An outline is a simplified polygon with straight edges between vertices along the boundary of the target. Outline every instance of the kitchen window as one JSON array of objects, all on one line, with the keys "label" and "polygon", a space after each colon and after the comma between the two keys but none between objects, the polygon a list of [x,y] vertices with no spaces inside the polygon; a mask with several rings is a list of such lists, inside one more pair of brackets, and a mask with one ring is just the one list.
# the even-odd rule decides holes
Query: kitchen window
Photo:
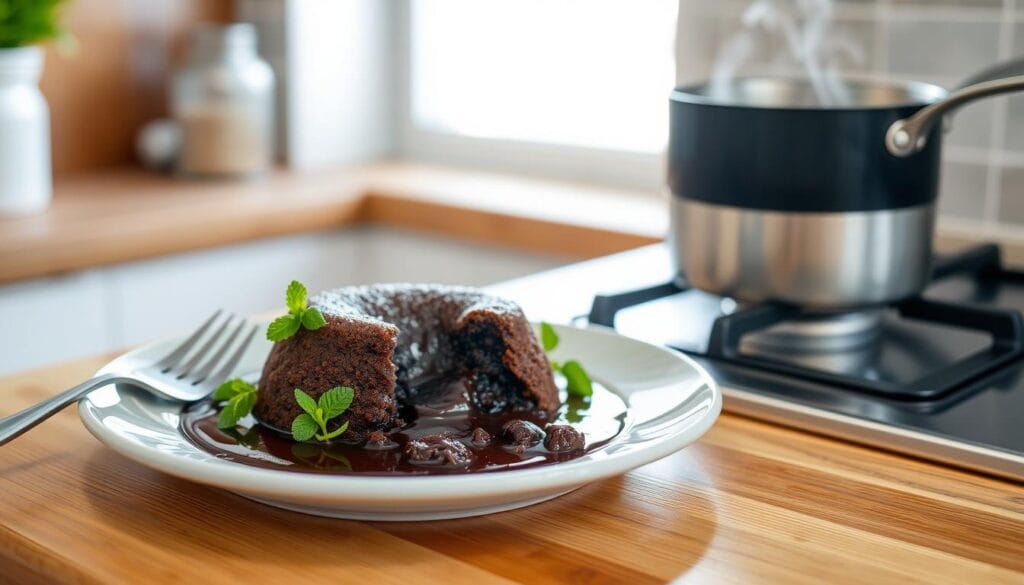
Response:
[{"label": "kitchen window", "polygon": [[652,187],[662,183],[661,156],[666,142],[668,123],[667,99],[675,77],[674,42],[677,0],[562,0],[554,3],[541,0],[407,0],[400,15],[407,42],[400,54],[407,93],[400,108],[402,150],[411,158],[567,178],[594,180],[628,187]]}]

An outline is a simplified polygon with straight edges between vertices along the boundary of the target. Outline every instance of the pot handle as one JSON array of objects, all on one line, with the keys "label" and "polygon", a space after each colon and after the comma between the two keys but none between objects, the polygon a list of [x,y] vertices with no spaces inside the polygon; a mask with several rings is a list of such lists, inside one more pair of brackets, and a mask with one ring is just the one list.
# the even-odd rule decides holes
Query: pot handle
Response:
[{"label": "pot handle", "polygon": [[981,98],[1024,90],[1024,74],[974,84],[955,91],[943,99],[923,108],[908,118],[897,120],[888,128],[885,138],[886,147],[889,153],[897,157],[905,157],[915,154],[924,148],[929,133],[937,122],[946,114],[966,104]]}]

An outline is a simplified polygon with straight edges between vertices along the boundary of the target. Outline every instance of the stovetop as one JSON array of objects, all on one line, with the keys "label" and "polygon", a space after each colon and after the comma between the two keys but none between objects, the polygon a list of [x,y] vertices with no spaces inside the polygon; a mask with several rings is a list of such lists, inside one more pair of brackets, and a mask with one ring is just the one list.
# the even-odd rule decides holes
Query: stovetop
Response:
[{"label": "stovetop", "polygon": [[821,350],[829,343],[811,343],[802,349],[757,343],[758,336],[770,327],[784,328],[802,315],[796,308],[775,305],[738,305],[730,299],[711,295],[672,280],[667,253],[661,246],[652,246],[501,285],[496,289],[521,301],[530,317],[611,325],[622,334],[681,350],[705,366],[725,390],[727,410],[1024,481],[1024,282],[1024,274],[1001,267],[996,247],[982,247],[936,263],[936,278],[921,297],[895,307],[876,308],[864,322],[881,323],[863,339],[844,349]]}]

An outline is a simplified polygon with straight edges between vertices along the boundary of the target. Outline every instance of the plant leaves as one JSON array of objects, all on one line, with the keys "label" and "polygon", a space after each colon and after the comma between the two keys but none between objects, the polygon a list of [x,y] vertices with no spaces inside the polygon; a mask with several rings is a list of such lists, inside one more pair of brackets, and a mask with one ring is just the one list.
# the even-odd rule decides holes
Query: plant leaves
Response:
[{"label": "plant leaves", "polygon": [[290,314],[277,318],[269,324],[267,331],[267,339],[271,341],[276,342],[283,340],[292,336],[298,331],[302,320],[299,316]]},{"label": "plant leaves", "polygon": [[222,401],[229,400],[240,393],[249,392],[257,392],[256,387],[240,378],[234,378],[224,382],[213,392],[213,401]]},{"label": "plant leaves", "polygon": [[561,370],[567,381],[567,390],[570,395],[579,396],[591,396],[593,392],[591,377],[577,360],[568,360],[562,366]]},{"label": "plant leaves", "polygon": [[543,348],[545,352],[549,352],[553,350],[558,346],[560,339],[555,330],[548,322],[541,322],[541,339]]},{"label": "plant leaves", "polygon": [[354,390],[349,387],[336,387],[329,390],[320,396],[319,402],[318,406],[323,410],[324,422],[328,421],[338,416],[347,410],[351,404],[354,396]]},{"label": "plant leaves", "polygon": [[302,442],[308,440],[314,436],[318,430],[318,425],[309,414],[303,413],[296,417],[293,421],[291,428],[292,438],[296,441]]},{"label": "plant leaves", "polygon": [[302,410],[309,415],[315,421],[315,413],[318,406],[316,401],[310,396],[302,390],[298,388],[294,388],[294,394],[296,401]]},{"label": "plant leaves", "polygon": [[237,394],[228,401],[221,411],[218,420],[217,426],[221,429],[229,429],[233,428],[237,425],[238,421],[249,414],[256,401],[256,392],[245,392]]},{"label": "plant leaves", "polygon": [[297,280],[293,280],[288,286],[286,292],[286,304],[290,313],[294,315],[299,315],[307,308],[307,290],[305,286]]},{"label": "plant leaves", "polygon": [[62,14],[61,8],[64,0],[25,0],[17,1],[5,0],[0,3],[0,48],[7,48],[23,46],[57,38],[63,33],[60,21]]},{"label": "plant leaves", "polygon": [[301,316],[302,325],[308,330],[314,331],[323,327],[326,323],[325,319],[319,309],[311,307],[304,310]]}]

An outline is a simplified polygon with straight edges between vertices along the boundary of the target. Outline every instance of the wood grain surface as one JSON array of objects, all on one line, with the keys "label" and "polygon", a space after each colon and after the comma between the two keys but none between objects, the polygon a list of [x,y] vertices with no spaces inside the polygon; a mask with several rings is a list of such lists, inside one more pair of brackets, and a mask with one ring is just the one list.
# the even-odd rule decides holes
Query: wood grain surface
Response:
[{"label": "wood grain surface", "polygon": [[[655,583],[676,580],[692,583],[942,583],[975,584],[1024,583],[1024,487],[769,425],[726,414],[700,442],[660,461],[543,504],[481,518],[424,523],[369,523],[323,519],[269,508],[222,491],[193,484],[144,468],[101,445],[80,425],[75,410],[70,408],[0,450],[0,583],[264,582],[483,583]],[[106,355],[0,379],[0,415],[8,414],[86,378],[106,361]]]}]

